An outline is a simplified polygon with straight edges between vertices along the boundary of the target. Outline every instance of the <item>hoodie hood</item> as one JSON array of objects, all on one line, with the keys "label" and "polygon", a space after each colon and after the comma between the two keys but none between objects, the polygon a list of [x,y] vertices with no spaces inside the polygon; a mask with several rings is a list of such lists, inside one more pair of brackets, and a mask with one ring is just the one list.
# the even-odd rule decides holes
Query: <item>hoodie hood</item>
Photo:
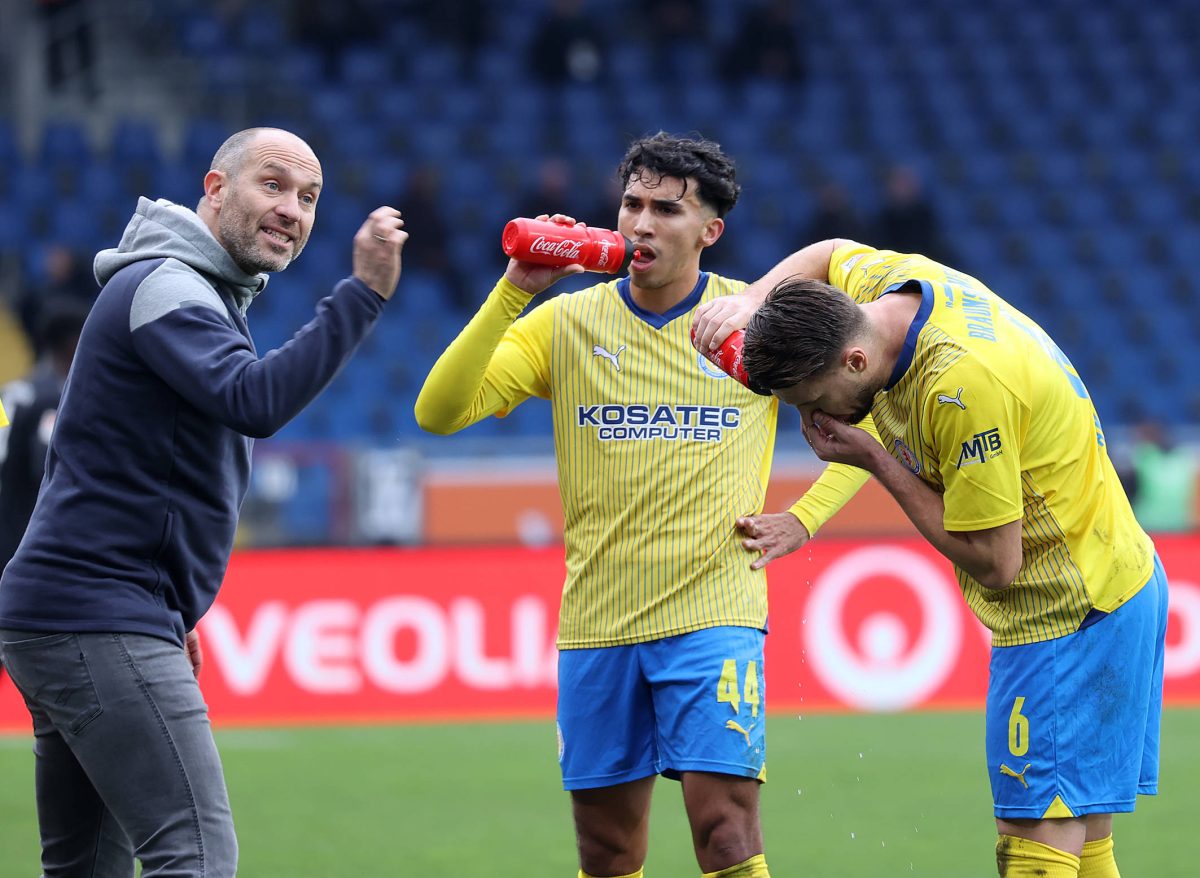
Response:
[{"label": "hoodie hood", "polygon": [[94,261],[95,276],[102,286],[120,270],[133,263],[152,259],[173,258],[202,274],[232,287],[239,309],[244,313],[250,302],[265,287],[268,277],[264,274],[246,274],[234,261],[195,212],[187,208],[162,199],[154,201],[141,197],[117,247],[100,251]]}]

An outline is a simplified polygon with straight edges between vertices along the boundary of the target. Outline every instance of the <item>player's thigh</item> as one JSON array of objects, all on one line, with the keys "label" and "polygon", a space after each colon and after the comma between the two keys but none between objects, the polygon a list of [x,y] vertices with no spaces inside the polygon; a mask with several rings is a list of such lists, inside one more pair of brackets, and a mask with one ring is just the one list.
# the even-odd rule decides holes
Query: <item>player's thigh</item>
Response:
[{"label": "player's thigh", "polygon": [[706,772],[745,778],[765,779],[765,687],[763,669],[764,632],[752,628],[730,626],[704,629],[646,644],[643,665],[653,691],[662,774],[676,779],[684,772]]},{"label": "player's thigh", "polygon": [[653,787],[656,777],[652,776],[608,787],[571,790],[571,796],[574,821],[581,848],[585,853],[588,849],[616,851],[639,855],[644,859],[648,836],[649,816]]},{"label": "player's thigh", "polygon": [[1119,609],[1071,635],[1040,643],[993,648],[987,705],[986,732],[987,763],[997,819],[1060,819],[1133,810],[1146,755],[1148,724],[1157,722],[1153,706],[1158,696],[1153,682],[1160,615],[1158,589],[1147,587]]},{"label": "player's thigh", "polygon": [[642,673],[638,650],[641,645],[562,650],[558,660],[558,710],[559,759],[565,790],[610,788],[656,774],[658,761],[653,703],[649,686]]},{"label": "player's thigh", "polygon": [[730,834],[761,839],[759,828],[760,783],[757,779],[721,774],[688,771],[681,774],[681,784],[685,805],[694,834],[698,839],[709,837],[721,827],[726,827]]}]

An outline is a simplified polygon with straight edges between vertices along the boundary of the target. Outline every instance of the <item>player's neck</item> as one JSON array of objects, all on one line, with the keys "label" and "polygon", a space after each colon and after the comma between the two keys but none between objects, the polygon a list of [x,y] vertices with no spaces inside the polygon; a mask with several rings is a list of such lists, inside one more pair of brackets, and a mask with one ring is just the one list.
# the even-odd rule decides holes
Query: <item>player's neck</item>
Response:
[{"label": "player's neck", "polygon": [[661,287],[647,288],[639,286],[635,280],[631,278],[630,285],[630,296],[640,308],[655,314],[664,314],[683,301],[692,293],[699,279],[700,271],[698,267],[692,272],[686,273],[679,278]]},{"label": "player's neck", "polygon": [[866,312],[871,326],[872,335],[877,339],[881,352],[881,359],[880,363],[885,375],[890,375],[903,350],[909,329],[921,304],[921,295],[893,293],[884,296],[873,302],[862,306]]}]

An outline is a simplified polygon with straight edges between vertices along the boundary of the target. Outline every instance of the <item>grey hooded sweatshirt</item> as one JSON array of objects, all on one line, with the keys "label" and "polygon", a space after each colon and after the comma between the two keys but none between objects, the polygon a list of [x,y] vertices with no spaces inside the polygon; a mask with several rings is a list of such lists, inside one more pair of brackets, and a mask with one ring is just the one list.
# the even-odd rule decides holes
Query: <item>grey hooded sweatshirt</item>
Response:
[{"label": "grey hooded sweatshirt", "polygon": [[284,346],[258,357],[244,316],[251,301],[264,287],[267,278],[243,273],[194,212],[170,202],[142,199],[117,248],[99,252],[94,265],[102,290],[84,328],[61,403],[47,459],[46,477],[26,535],[0,580],[0,628],[54,632],[104,631],[149,634],[180,643],[212,603],[224,576],[249,478],[252,437],[269,437],[296,415],[331,381],[378,319],[385,300],[356,278],[343,279],[317,307],[316,316]]}]

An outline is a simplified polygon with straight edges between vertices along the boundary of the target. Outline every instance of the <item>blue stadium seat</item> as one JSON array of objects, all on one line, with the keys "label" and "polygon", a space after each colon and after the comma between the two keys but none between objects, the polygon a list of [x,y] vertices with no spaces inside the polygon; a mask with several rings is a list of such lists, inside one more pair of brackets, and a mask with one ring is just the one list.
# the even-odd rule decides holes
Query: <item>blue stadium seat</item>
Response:
[{"label": "blue stadium seat", "polygon": [[181,158],[184,162],[194,165],[198,170],[207,169],[211,159],[224,140],[233,132],[225,123],[215,118],[194,117],[188,119],[185,125],[182,140]]},{"label": "blue stadium seat", "polygon": [[210,14],[198,13],[179,20],[179,43],[186,53],[202,57],[210,57],[227,47],[230,42],[229,34],[218,20]]},{"label": "blue stadium seat", "polygon": [[124,117],[117,120],[112,130],[109,151],[113,159],[120,164],[131,164],[135,163],[152,164],[162,160],[162,152],[159,141],[159,126],[150,120]]},{"label": "blue stadium seat", "polygon": [[393,84],[396,80],[396,70],[392,54],[387,50],[370,46],[351,46],[342,52],[340,62],[342,82],[347,86],[357,88],[382,88]]},{"label": "blue stadium seat", "polygon": [[[155,168],[154,187],[153,193],[139,193],[155,198],[164,198],[189,207],[194,207],[203,194],[203,180],[207,167],[207,163],[196,165],[189,163],[165,162]],[[132,210],[132,200],[130,206]]]},{"label": "blue stadium seat", "polygon": [[50,223],[49,232],[50,240],[84,251],[97,249],[100,242],[96,219],[96,209],[86,202],[81,200],[55,199],[49,210]]},{"label": "blue stadium seat", "polygon": [[[9,176],[9,184],[13,203],[20,206],[21,211],[30,212],[52,200],[55,192],[54,176],[51,170],[39,165],[17,165]],[[90,159],[82,166],[86,169],[91,167]]]},{"label": "blue stadium seat", "polygon": [[386,154],[384,133],[378,125],[369,122],[349,121],[348,119],[330,130],[328,142],[334,149],[334,157],[351,164],[355,163],[372,164],[377,157]]},{"label": "blue stadium seat", "polygon": [[80,123],[70,119],[60,119],[47,122],[42,129],[39,153],[41,160],[46,163],[69,165],[75,167],[85,167],[90,163],[93,151],[90,138]]},{"label": "blue stadium seat", "polygon": [[228,47],[210,52],[203,68],[206,86],[211,95],[218,98],[242,98],[253,77],[252,69],[246,57],[238,51]]},{"label": "blue stadium seat", "polygon": [[25,211],[22,203],[0,197],[0,248],[19,250],[24,249],[33,240],[34,234],[29,221],[29,216]]},{"label": "blue stadium seat", "polygon": [[96,207],[127,206],[131,214],[135,203],[126,190],[125,183],[120,169],[111,163],[98,160],[93,162],[88,173],[81,175],[79,197],[85,202]]},{"label": "blue stadium seat", "polygon": [[292,46],[280,52],[273,62],[276,73],[281,80],[287,83],[290,88],[306,91],[317,87],[325,81],[325,60],[319,52],[308,48]]},{"label": "blue stadium seat", "polygon": [[0,166],[11,169],[21,157],[22,152],[15,127],[8,118],[0,117]]},{"label": "blue stadium seat", "polygon": [[434,45],[424,45],[417,50],[409,60],[411,77],[416,81],[425,83],[429,86],[443,87],[454,83],[459,74],[459,60],[456,53],[450,48]]},{"label": "blue stadium seat", "polygon": [[[279,12],[265,5],[253,5],[247,4],[238,21],[234,34],[241,48],[249,52],[270,52],[273,56],[286,41],[287,33],[286,22],[281,19]],[[286,67],[287,59],[286,55],[278,60]],[[289,84],[295,84],[294,80],[288,79]]]}]

